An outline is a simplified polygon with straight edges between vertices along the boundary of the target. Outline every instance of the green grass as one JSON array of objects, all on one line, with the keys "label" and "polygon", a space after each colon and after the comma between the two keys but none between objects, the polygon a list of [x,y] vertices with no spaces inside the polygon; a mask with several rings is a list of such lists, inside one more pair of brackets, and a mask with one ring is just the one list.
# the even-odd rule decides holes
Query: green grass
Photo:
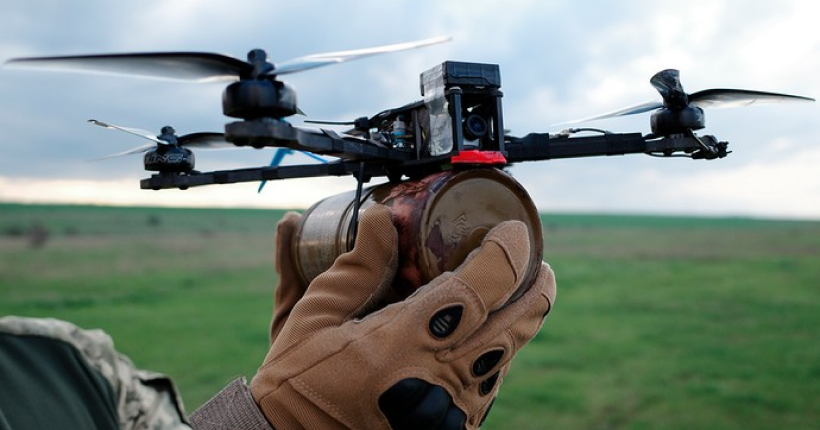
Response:
[{"label": "green grass", "polygon": [[275,225],[283,212],[266,210],[218,210],[0,205],[0,232],[26,230],[35,222],[41,222],[51,232],[44,248],[32,248],[25,234],[0,235],[0,315],[10,314],[62,318],[88,328],[102,328],[112,335],[119,350],[131,357],[138,366],[172,375],[180,388],[190,411],[204,402],[234,375],[244,374],[252,376],[266,353],[273,287],[276,281],[272,263]]},{"label": "green grass", "polygon": [[[552,215],[545,217],[545,254],[558,275],[558,301],[544,328],[517,358],[485,427],[491,429],[815,429],[820,421],[820,222],[632,216]],[[191,411],[237,374],[252,376],[266,353],[272,289],[276,281],[272,265],[274,225],[283,212],[266,210],[217,210],[0,205],[0,314],[61,317],[83,326],[103,328],[113,336],[118,347],[141,367],[167,373],[176,380]],[[42,248],[32,248],[26,231],[37,221],[50,233]]]}]

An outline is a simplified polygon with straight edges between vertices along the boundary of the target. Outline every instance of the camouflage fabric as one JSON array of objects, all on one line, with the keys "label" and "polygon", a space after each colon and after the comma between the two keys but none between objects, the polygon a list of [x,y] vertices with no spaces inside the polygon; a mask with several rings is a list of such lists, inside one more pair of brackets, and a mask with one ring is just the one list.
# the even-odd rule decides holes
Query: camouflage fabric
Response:
[{"label": "camouflage fabric", "polygon": [[182,403],[170,379],[160,374],[136,369],[129,359],[115,350],[111,337],[101,330],[84,330],[73,324],[61,320],[8,316],[0,318],[0,333],[24,336],[37,336],[60,340],[73,346],[86,360],[89,366],[97,370],[110,384],[115,395],[121,430],[155,430],[164,429],[175,430],[190,429],[185,416]]}]

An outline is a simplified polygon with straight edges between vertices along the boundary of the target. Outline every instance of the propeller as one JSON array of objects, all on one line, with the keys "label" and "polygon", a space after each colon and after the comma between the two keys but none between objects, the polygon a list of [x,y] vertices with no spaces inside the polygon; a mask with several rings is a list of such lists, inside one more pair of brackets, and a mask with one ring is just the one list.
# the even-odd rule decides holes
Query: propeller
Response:
[{"label": "propeller", "polygon": [[316,54],[292,59],[276,65],[268,61],[267,53],[260,49],[251,50],[247,55],[247,62],[224,54],[186,52],[111,54],[47,57],[17,58],[7,61],[9,66],[138,76],[152,78],[202,82],[232,81],[224,90],[222,99],[223,113],[227,116],[246,120],[267,119],[281,119],[301,112],[297,106],[295,90],[277,79],[278,76],[380,54],[395,52],[437,44],[449,41],[450,37],[439,37],[416,41],[363,49]]},{"label": "propeller", "polygon": [[170,126],[163,126],[159,135],[155,135],[151,132],[135,128],[119,126],[94,119],[91,119],[87,122],[101,127],[121,131],[150,141],[153,143],[147,143],[131,149],[117,153],[98,158],[97,160],[107,159],[135,154],[144,153],[148,152],[160,146],[173,146],[202,149],[221,149],[236,148],[236,146],[226,141],[223,134],[211,132],[200,132],[177,136],[174,128]]},{"label": "propeller", "polygon": [[18,67],[138,76],[151,78],[201,82],[235,81],[241,79],[251,79],[288,74],[375,55],[395,52],[448,42],[451,37],[437,37],[423,40],[369,48],[310,55],[287,60],[276,65],[268,62],[265,50],[255,49],[249,52],[245,61],[223,54],[195,52],[165,52],[86,55],[18,58],[10,59],[6,64],[12,67]]},{"label": "propeller", "polygon": [[689,100],[687,95],[684,91],[680,81],[679,71],[674,69],[667,69],[657,73],[650,79],[650,83],[661,95],[663,99],[663,105],[669,108],[678,109],[684,108],[688,104]]},{"label": "propeller", "polygon": [[[637,114],[653,111],[653,133],[660,134],[671,132],[677,132],[679,128],[697,129],[703,127],[703,117],[702,108],[719,108],[749,106],[753,105],[786,102],[814,102],[813,98],[786,94],[751,90],[735,89],[708,89],[689,94],[684,91],[680,81],[679,71],[674,69],[668,69],[656,73],[650,80],[650,84],[660,93],[662,101],[650,101],[596,116],[568,122],[561,124],[570,124]],[[670,122],[682,122],[682,124],[674,124]],[[661,128],[656,130],[656,126]]]},{"label": "propeller", "polygon": [[[128,150],[95,159],[95,161],[148,152],[161,147],[181,147],[214,150],[236,148],[236,146],[226,141],[222,133],[200,132],[177,136],[174,128],[170,126],[163,126],[160,134],[155,136],[151,132],[136,128],[120,126],[89,118],[88,123],[106,128],[120,131],[152,141]],[[278,148],[271,161],[270,166],[274,167],[279,166],[285,157],[294,153],[294,150],[287,148]],[[305,151],[298,151],[322,163],[328,163],[327,160],[315,154]],[[262,180],[257,192],[262,192],[267,180]],[[187,162],[193,163],[193,159]]]}]

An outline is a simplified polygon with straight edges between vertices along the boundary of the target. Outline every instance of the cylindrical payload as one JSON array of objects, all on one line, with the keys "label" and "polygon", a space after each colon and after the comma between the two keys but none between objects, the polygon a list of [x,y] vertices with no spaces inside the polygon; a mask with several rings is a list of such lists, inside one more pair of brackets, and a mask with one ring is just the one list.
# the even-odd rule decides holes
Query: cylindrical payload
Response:
[{"label": "cylindrical payload", "polygon": [[[520,220],[527,225],[530,236],[531,250],[528,273],[522,285],[531,283],[539,269],[543,251],[543,238],[539,214],[530,197],[520,184],[507,174],[495,168],[481,168],[461,171],[447,171],[400,183],[387,183],[363,190],[360,213],[375,204],[384,204],[390,208],[393,222],[397,229],[399,240],[399,269],[391,292],[386,299],[386,304],[401,300],[442,273],[456,269],[471,251],[479,246],[486,233],[496,225],[507,220]],[[301,277],[307,283],[329,268],[338,256],[350,250],[352,239],[351,219],[354,211],[355,192],[352,191],[327,198],[315,204],[305,212],[295,238],[292,252]]]}]

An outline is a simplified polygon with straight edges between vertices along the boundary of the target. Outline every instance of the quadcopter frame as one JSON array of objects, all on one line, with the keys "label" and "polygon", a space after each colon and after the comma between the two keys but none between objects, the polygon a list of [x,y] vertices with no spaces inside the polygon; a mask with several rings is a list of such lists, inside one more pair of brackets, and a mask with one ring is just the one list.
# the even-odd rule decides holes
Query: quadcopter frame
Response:
[{"label": "quadcopter frame", "polygon": [[297,127],[283,120],[271,118],[250,119],[230,123],[225,126],[225,139],[237,146],[285,148],[336,157],[340,160],[324,164],[277,166],[207,172],[161,172],[141,181],[141,188],[154,190],[174,188],[183,189],[196,186],[307,177],[356,175],[361,183],[373,177],[384,176],[395,182],[407,177],[414,178],[446,169],[482,166],[500,166],[527,161],[643,153],[665,156],[682,155],[697,159],[725,158],[728,143],[719,141],[711,136],[698,136],[690,129],[668,135],[603,132],[597,135],[576,137],[572,134],[591,129],[569,129],[557,134],[532,133],[521,138],[505,136],[502,113],[500,71],[497,65],[447,61],[421,74],[421,89],[423,100],[356,120],[353,130],[342,133],[327,129],[312,129]]}]

